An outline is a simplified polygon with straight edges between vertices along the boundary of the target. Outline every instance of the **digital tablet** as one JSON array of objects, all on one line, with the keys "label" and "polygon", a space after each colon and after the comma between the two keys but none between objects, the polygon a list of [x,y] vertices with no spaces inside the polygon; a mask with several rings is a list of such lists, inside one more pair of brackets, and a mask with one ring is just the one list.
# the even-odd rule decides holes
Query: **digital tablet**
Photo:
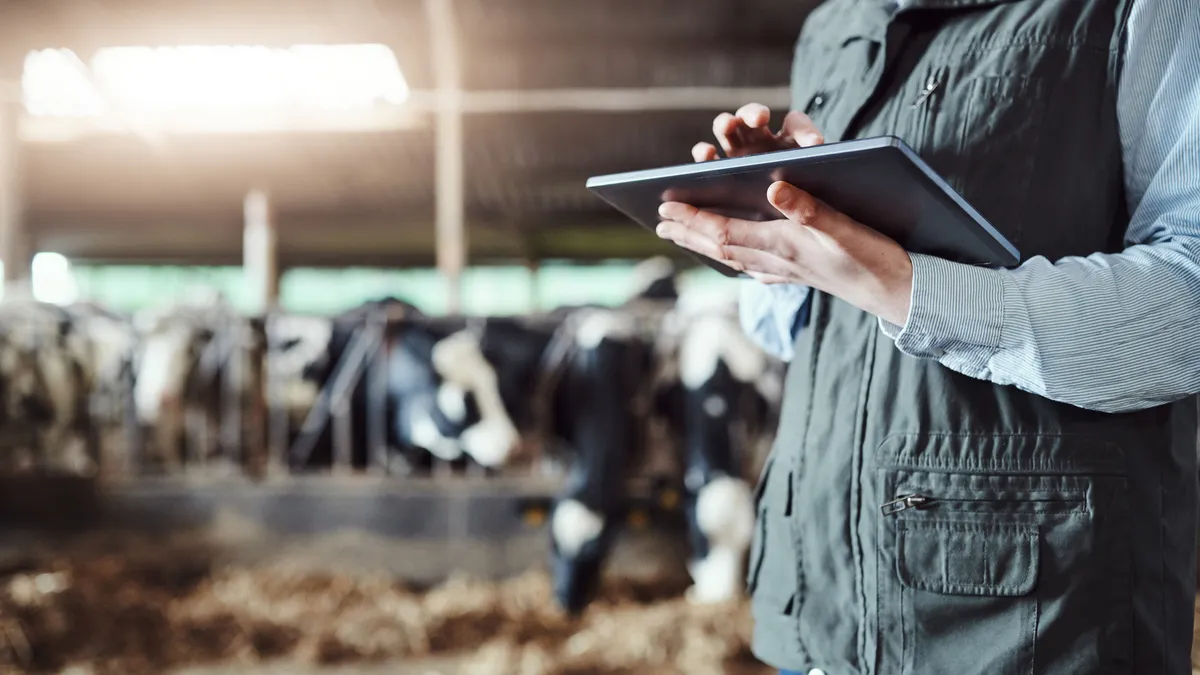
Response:
[{"label": "digital tablet", "polygon": [[[891,237],[909,251],[975,265],[998,267],[1014,266],[1020,262],[1019,252],[899,138],[887,136],[839,142],[814,147],[593,177],[587,181],[587,188],[640,224],[654,231],[659,221],[658,208],[664,201],[679,201],[722,214],[752,220],[780,219],[781,215],[766,200],[767,187],[779,179],[803,189],[844,214]],[[704,256],[694,256],[728,277],[746,276]]]}]

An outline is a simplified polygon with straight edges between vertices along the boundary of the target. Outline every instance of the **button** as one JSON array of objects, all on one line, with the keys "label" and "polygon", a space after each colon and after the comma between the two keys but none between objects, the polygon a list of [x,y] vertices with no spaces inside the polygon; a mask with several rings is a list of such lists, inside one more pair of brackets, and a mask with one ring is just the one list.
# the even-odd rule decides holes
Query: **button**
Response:
[{"label": "button", "polygon": [[818,668],[814,668],[809,671],[807,675],[826,675],[822,669]]},{"label": "button", "polygon": [[827,96],[823,91],[814,95],[810,101],[806,109],[806,114],[810,114],[819,110],[827,103]]}]

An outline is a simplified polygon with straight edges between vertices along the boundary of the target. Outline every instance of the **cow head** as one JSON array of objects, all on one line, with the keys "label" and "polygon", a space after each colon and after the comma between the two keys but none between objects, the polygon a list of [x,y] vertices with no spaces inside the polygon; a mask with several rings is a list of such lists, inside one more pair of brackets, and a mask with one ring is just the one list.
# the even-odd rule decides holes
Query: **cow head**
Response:
[{"label": "cow head", "polygon": [[[501,384],[496,365],[487,359],[479,340],[469,331],[459,331],[433,344],[430,363],[441,381],[434,399],[435,409],[449,421],[459,426],[458,444],[466,454],[483,466],[495,468],[503,465],[519,445],[520,437],[501,395]],[[477,411],[478,420],[468,418],[468,393]]]}]

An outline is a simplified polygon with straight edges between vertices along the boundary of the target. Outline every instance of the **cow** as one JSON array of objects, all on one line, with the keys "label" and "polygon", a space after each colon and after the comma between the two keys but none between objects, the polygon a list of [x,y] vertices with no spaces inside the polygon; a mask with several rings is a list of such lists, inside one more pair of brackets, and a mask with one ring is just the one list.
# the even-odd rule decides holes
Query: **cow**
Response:
[{"label": "cow", "polygon": [[553,503],[550,519],[551,561],[555,595],[560,605],[571,614],[579,614],[596,594],[602,566],[625,511],[625,486],[633,459],[642,452],[640,437],[646,409],[638,404],[645,400],[646,373],[651,370],[651,348],[640,332],[634,316],[621,310],[587,309],[574,314],[567,333],[574,339],[572,354],[565,361],[565,372],[558,390],[553,393],[555,434],[565,447],[567,470],[566,486]]},{"label": "cow", "polygon": [[0,303],[0,413],[4,418],[7,467],[16,470],[37,470],[78,475],[93,475],[102,465],[101,431],[122,425],[128,386],[128,361],[133,345],[133,335],[125,319],[84,303],[63,307],[39,302],[17,290]]},{"label": "cow", "polygon": [[627,301],[619,307],[572,307],[559,310],[562,320],[549,363],[563,372],[558,388],[542,394],[551,397],[553,438],[560,446],[567,472],[565,489],[553,500],[549,521],[552,575],[556,600],[568,613],[577,614],[587,606],[598,588],[602,567],[628,507],[626,487],[632,472],[654,466],[654,449],[647,441],[645,432],[651,411],[651,373],[656,371],[655,336],[661,318],[678,297],[676,265],[665,257],[656,257],[640,263],[631,274],[632,291]]},{"label": "cow", "polygon": [[[737,596],[742,588],[742,566],[756,519],[748,476],[754,475],[766,441],[772,434],[782,378],[782,365],[753,345],[741,332],[734,301],[708,292],[678,295],[672,284],[663,295],[640,294],[617,311],[576,314],[578,350],[570,360],[570,372],[576,376],[557,397],[572,408],[562,412],[571,453],[566,491],[555,502],[551,518],[552,562],[557,600],[568,612],[579,613],[593,595],[624,504],[624,481],[639,454],[641,467],[675,466],[681,470],[691,555],[687,568],[693,580],[686,596],[697,603],[721,602]],[[667,427],[674,447],[665,447],[632,430],[648,427],[652,421]],[[655,403],[650,411],[639,411],[633,403],[649,393]],[[668,288],[661,277],[643,288]]]},{"label": "cow", "polygon": [[440,319],[406,325],[394,343],[388,380],[397,384],[399,396],[393,419],[395,434],[406,447],[426,451],[440,459],[453,462],[465,458],[489,470],[503,467],[520,448],[522,440],[519,430],[531,427],[535,414],[531,401],[543,354],[553,334],[547,326],[520,319],[501,317],[472,321],[456,318]]},{"label": "cow", "polygon": [[[329,348],[321,362],[324,382],[333,374],[351,342],[378,313],[391,307],[397,316],[384,337],[388,445],[398,450],[408,470],[425,471],[435,459],[461,466],[466,461],[489,470],[505,466],[528,441],[550,448],[566,467],[565,488],[552,500],[549,527],[555,596],[570,613],[582,612],[595,592],[604,561],[627,505],[625,489],[630,472],[656,454],[679,453],[693,553],[689,568],[695,582],[688,595],[697,602],[719,601],[735,594],[753,520],[745,446],[770,424],[760,422],[776,371],[768,359],[743,337],[730,310],[694,309],[678,295],[674,266],[661,258],[639,266],[633,297],[621,307],[569,307],[527,319],[502,318],[427,317],[400,300],[384,299],[334,318]],[[678,447],[650,448],[643,432],[652,413],[679,439]],[[354,387],[354,428],[364,428],[367,377]],[[328,433],[316,452],[293,460],[329,463]],[[351,459],[356,467],[368,465],[366,444],[356,437]]]},{"label": "cow", "polygon": [[233,368],[234,390],[242,394],[254,388],[257,379],[248,344],[252,344],[254,331],[250,321],[238,314],[221,293],[206,292],[169,307],[146,310],[135,315],[134,324],[139,337],[135,360],[134,404],[136,421],[145,434],[143,459],[147,469],[174,472],[182,467],[190,441],[197,461],[207,461],[212,453],[208,440],[217,435],[216,422],[220,417],[222,382],[228,368]]},{"label": "cow", "polygon": [[9,469],[19,471],[44,470],[73,473],[86,473],[93,465],[74,430],[86,396],[78,371],[83,349],[78,335],[71,332],[70,316],[62,308],[30,299],[10,296],[0,306],[0,324],[4,327],[0,340],[0,377],[3,383],[3,413]]},{"label": "cow", "polygon": [[137,344],[137,337],[128,318],[91,303],[76,303],[65,307],[71,318],[71,334],[79,337],[75,353],[80,369],[81,386],[88,396],[87,410],[81,412],[79,425],[94,449],[92,453],[100,463],[99,469],[119,472],[130,468],[129,444],[131,427],[133,423],[133,360]]},{"label": "cow", "polygon": [[780,364],[769,357],[746,337],[739,324],[735,303],[697,307],[682,299],[667,322],[677,344],[672,368],[657,384],[659,400],[667,403],[660,408],[680,446],[684,474],[683,481],[691,553],[688,569],[694,583],[688,590],[688,599],[702,603],[727,601],[741,592],[744,577],[742,567],[755,524],[755,509],[749,477],[754,475],[763,453],[763,440],[771,437],[782,375]]},{"label": "cow", "polygon": [[320,389],[328,375],[330,354],[329,350],[334,328],[332,320],[326,317],[278,314],[268,317],[264,327],[268,349],[269,387],[274,389],[267,395],[272,404],[283,411],[289,428],[298,428],[319,397]]},{"label": "cow", "polygon": [[[366,355],[351,352],[351,345],[374,320],[387,320],[380,347],[385,355],[385,441],[402,459],[400,471],[427,471],[433,458],[462,466],[467,459],[485,468],[501,468],[522,442],[512,410],[529,407],[513,405],[529,392],[521,388],[535,375],[550,332],[521,319],[489,318],[476,321],[460,317],[428,317],[404,300],[389,298],[373,301],[334,318],[325,355],[310,359],[304,376],[328,386],[348,360]],[[316,439],[293,449],[293,465],[327,465],[332,462],[332,436],[327,425],[316,425],[309,431]],[[369,376],[364,371],[350,390],[352,429],[365,429],[369,423],[368,402]],[[350,459],[353,467],[363,468],[369,464],[365,433],[351,438]],[[527,416],[517,412],[516,419],[523,422]]]}]

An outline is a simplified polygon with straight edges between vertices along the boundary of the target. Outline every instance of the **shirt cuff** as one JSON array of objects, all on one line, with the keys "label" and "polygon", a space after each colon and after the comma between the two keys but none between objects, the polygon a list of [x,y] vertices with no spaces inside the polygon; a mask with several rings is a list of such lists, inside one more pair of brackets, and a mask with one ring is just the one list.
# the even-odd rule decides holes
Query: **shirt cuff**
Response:
[{"label": "shirt cuff", "polygon": [[954,345],[997,349],[1001,346],[1004,328],[1006,287],[1009,281],[1003,271],[972,266],[925,255],[909,253],[913,268],[913,288],[906,324],[902,327],[880,319],[880,329],[894,341],[899,350],[912,356],[939,359]]},{"label": "shirt cuff", "polygon": [[753,280],[745,280],[742,287],[739,308],[741,323],[746,334],[768,353],[784,361],[790,361],[793,356],[795,335],[807,307],[806,302],[810,292],[808,287],[789,284],[765,285]]}]

